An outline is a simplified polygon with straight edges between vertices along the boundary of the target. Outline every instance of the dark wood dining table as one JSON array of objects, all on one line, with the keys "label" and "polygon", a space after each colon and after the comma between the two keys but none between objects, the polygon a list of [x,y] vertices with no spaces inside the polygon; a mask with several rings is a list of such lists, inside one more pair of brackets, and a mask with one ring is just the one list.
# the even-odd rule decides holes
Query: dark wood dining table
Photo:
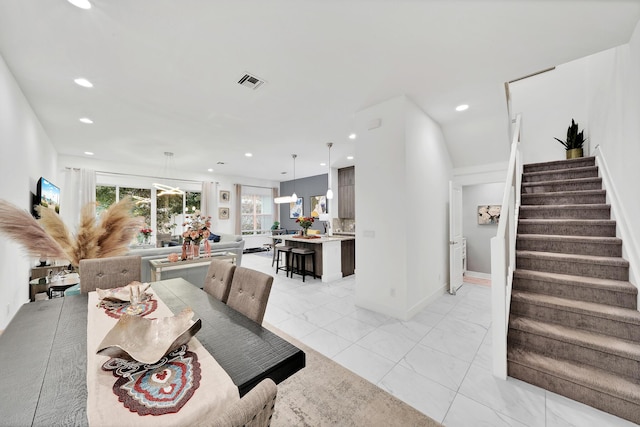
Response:
[{"label": "dark wood dining table", "polygon": [[[18,426],[87,425],[87,392],[86,377],[88,296],[84,294],[24,304],[0,336],[0,426]],[[305,366],[305,355],[303,351],[183,279],[170,279],[152,283],[152,288],[161,300],[175,313],[191,306],[197,318],[202,319],[202,327],[195,336],[229,375],[242,396],[266,377],[279,383]]]}]

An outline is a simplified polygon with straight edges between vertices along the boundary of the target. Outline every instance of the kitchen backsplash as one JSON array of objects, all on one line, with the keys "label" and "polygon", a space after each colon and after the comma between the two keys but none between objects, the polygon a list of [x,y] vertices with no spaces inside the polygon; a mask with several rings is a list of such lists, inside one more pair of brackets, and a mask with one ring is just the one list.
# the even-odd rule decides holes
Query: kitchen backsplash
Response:
[{"label": "kitchen backsplash", "polygon": [[355,219],[349,219],[333,218],[333,232],[355,232]]}]

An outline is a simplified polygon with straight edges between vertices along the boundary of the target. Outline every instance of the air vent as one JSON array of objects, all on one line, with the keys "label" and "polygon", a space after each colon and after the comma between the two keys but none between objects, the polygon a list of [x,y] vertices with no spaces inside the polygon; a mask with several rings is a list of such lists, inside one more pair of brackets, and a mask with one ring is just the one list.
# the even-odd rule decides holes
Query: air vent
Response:
[{"label": "air vent", "polygon": [[215,164],[220,165],[224,165],[225,163],[226,162],[219,161]]},{"label": "air vent", "polygon": [[265,82],[259,78],[253,75],[246,73],[239,79],[238,84],[252,89],[255,90],[262,86]]}]

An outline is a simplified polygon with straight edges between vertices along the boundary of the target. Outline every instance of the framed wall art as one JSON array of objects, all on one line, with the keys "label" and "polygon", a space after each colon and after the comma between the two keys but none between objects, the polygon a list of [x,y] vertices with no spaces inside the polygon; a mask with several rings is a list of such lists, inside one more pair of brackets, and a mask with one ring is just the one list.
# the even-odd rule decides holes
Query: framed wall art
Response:
[{"label": "framed wall art", "polygon": [[295,219],[300,217],[303,216],[303,198],[298,198],[297,201],[293,202],[290,203],[290,219]]},{"label": "framed wall art", "polygon": [[219,208],[219,219],[229,219],[229,208],[223,207],[221,208]]},{"label": "framed wall art", "polygon": [[311,211],[310,215],[315,218],[318,218],[322,214],[328,213],[328,209],[326,195],[321,195],[317,196],[310,196],[310,207]]},{"label": "framed wall art", "polygon": [[222,190],[220,192],[220,202],[224,203],[228,203],[230,200],[230,191]]},{"label": "framed wall art", "polygon": [[478,208],[478,225],[497,225],[499,222],[501,210],[501,205],[479,205]]}]

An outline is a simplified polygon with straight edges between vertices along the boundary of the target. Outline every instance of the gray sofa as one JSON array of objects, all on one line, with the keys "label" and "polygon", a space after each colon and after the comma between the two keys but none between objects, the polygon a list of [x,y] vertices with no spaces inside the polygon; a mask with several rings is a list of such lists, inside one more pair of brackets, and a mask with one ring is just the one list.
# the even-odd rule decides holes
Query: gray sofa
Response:
[{"label": "gray sofa", "polygon": [[[147,282],[151,281],[151,266],[148,260],[166,258],[169,254],[174,253],[181,254],[182,246],[171,246],[158,248],[136,249],[130,250],[126,255],[136,255],[141,257],[141,282]],[[222,235],[219,242],[211,242],[211,254],[219,253],[230,252],[236,254],[236,261],[237,265],[241,265],[243,251],[245,243],[241,235]],[[199,287],[203,287],[208,265],[205,265],[196,267],[184,269],[166,271],[162,273],[162,279],[167,279],[181,277]]]}]

